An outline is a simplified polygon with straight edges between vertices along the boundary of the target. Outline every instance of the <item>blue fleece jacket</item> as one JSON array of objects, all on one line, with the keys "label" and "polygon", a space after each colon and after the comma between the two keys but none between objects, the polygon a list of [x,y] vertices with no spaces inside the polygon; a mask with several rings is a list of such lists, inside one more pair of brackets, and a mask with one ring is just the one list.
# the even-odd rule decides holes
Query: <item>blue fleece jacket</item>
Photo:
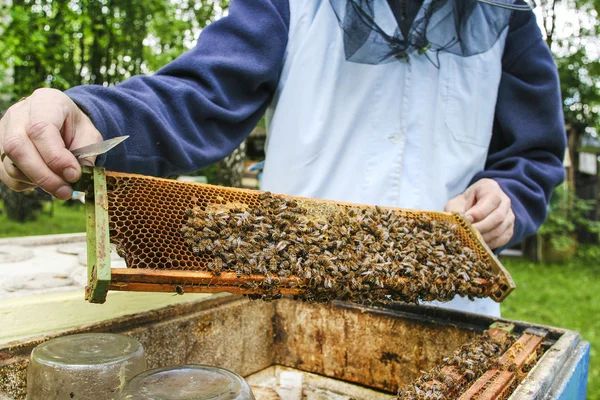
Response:
[{"label": "blue fleece jacket", "polygon": [[[211,24],[203,30],[196,46],[151,76],[136,76],[114,87],[78,86],[66,92],[89,116],[105,138],[128,134],[131,138],[98,162],[108,169],[161,176],[184,173],[205,167],[227,156],[245,139],[262,116],[276,89],[286,49],[290,16],[288,0],[232,0],[227,16]],[[483,178],[495,179],[511,199],[516,219],[515,232],[511,244],[535,232],[545,219],[547,202],[553,189],[563,178],[562,160],[566,142],[557,72],[554,62],[531,12],[515,12],[511,21],[503,58],[503,72],[499,90],[493,134],[485,170],[475,176],[474,181]]]}]

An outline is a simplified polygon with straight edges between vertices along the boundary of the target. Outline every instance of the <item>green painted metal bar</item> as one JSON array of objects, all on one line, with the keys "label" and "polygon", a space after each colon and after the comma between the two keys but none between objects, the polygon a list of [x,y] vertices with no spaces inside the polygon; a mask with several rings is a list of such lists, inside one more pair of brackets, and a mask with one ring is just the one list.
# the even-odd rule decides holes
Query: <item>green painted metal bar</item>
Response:
[{"label": "green painted metal bar", "polygon": [[85,299],[91,303],[104,303],[111,277],[109,231],[108,214],[108,199],[105,173],[102,167],[82,167],[83,175],[81,180],[74,188],[86,192],[86,200],[85,205],[86,215],[88,282],[85,292]]}]

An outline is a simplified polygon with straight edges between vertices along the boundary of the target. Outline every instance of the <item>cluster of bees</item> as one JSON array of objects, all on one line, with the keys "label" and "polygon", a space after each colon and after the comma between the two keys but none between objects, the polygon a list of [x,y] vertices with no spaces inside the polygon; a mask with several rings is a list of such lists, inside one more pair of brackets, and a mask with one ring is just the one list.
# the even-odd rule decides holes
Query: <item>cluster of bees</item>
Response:
[{"label": "cluster of bees", "polygon": [[487,264],[480,260],[474,251],[464,246],[456,232],[456,226],[425,217],[415,218],[399,211],[384,210],[378,207],[356,207],[336,206],[334,212],[319,212],[311,209],[311,203],[264,193],[259,196],[260,206],[254,207],[238,204],[209,208],[195,207],[186,211],[188,219],[181,231],[185,241],[195,255],[204,260],[213,260],[206,263],[207,269],[217,275],[225,271],[235,272],[239,278],[256,274],[263,276],[261,281],[246,281],[243,285],[248,292],[261,293],[252,297],[268,300],[280,297],[282,287],[297,289],[297,299],[313,302],[340,300],[364,303],[397,301],[412,302],[437,300],[447,301],[459,295],[471,298],[488,296],[489,287],[497,281]]},{"label": "cluster of bees", "polygon": [[501,355],[505,353],[515,341],[514,337],[506,336],[494,338],[485,333],[463,345],[450,356],[443,359],[443,363],[429,372],[425,372],[408,386],[398,390],[397,399],[402,400],[439,400],[456,398],[489,369],[494,367]]}]

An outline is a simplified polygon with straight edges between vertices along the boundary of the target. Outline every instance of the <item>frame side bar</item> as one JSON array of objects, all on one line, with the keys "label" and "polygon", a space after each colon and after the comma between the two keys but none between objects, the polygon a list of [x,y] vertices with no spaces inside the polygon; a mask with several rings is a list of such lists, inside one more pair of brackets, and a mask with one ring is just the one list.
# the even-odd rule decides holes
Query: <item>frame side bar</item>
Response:
[{"label": "frame side bar", "polygon": [[104,169],[100,167],[94,167],[88,170],[92,174],[93,189],[90,187],[86,195],[86,201],[85,205],[86,211],[88,282],[85,293],[86,300],[92,303],[104,303],[106,300],[106,296],[111,279],[110,252],[109,234],[108,213],[108,200],[106,180]]}]

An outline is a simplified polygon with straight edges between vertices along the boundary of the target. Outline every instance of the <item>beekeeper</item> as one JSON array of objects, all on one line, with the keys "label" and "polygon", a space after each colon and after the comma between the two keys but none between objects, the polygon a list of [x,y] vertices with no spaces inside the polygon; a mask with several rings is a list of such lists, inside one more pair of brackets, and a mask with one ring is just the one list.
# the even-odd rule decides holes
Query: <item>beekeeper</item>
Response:
[{"label": "beekeeper", "polygon": [[[94,161],[107,169],[163,176],[201,169],[225,157],[245,139],[266,111],[268,138],[262,189],[286,194],[370,204],[430,210],[448,210],[464,212],[492,249],[514,244],[536,231],[546,217],[546,206],[552,190],[563,178],[562,158],[565,150],[565,134],[557,70],[529,6],[514,0],[233,0],[226,16],[202,30],[196,46],[151,76],[135,76],[114,87],[80,86],[64,92],[42,88],[10,108],[0,122],[0,179],[16,191],[38,186],[63,200],[72,195],[70,184],[78,179],[82,169],[68,150],[120,135],[132,135],[127,142]],[[472,301],[458,297],[445,307],[498,316],[499,305],[488,299]]]}]

